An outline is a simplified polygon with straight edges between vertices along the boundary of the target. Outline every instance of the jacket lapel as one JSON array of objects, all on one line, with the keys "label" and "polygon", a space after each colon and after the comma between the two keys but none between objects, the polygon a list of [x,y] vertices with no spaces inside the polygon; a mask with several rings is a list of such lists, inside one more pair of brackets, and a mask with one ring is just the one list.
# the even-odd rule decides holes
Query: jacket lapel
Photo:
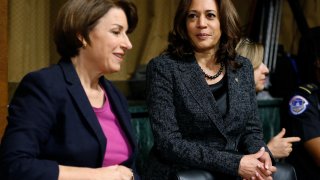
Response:
[{"label": "jacket lapel", "polygon": [[115,113],[118,120],[127,136],[128,139],[132,146],[132,149],[134,149],[136,145],[135,142],[135,136],[133,133],[132,129],[132,125],[130,123],[130,119],[131,121],[130,115],[127,110],[128,108],[125,104],[121,103],[121,102],[120,98],[115,89],[109,82],[104,79],[104,77],[101,77],[100,80],[101,85],[103,86],[106,92],[110,103],[112,107],[113,112]]},{"label": "jacket lapel", "polygon": [[[233,111],[229,111],[226,117],[225,122],[228,124],[232,124],[231,126],[227,126],[226,129],[229,133],[230,132],[236,127],[241,127],[244,122],[245,124],[245,121],[240,121],[240,119],[244,119],[239,117],[243,115],[243,113],[249,113],[244,111],[249,109],[246,108],[242,106],[247,105],[251,102],[246,102],[249,100],[247,92],[242,91],[244,87],[241,87],[247,82],[242,82],[245,75],[241,73],[241,69],[244,67],[240,67],[240,69],[234,70],[233,70],[229,65],[227,69],[228,85],[228,102],[229,108]],[[242,133],[240,132],[235,132],[238,133]]]},{"label": "jacket lapel", "polygon": [[62,68],[66,80],[68,84],[68,90],[71,96],[74,100],[80,111],[89,125],[100,144],[100,150],[101,156],[103,159],[106,147],[106,139],[99,123],[97,118],[81,84],[80,80],[70,60],[61,60],[59,63]]},{"label": "jacket lapel", "polygon": [[225,135],[225,123],[223,123],[222,115],[221,114],[218,109],[216,101],[213,96],[199,66],[196,61],[194,57],[195,56],[188,56],[186,61],[180,61],[179,64],[180,62],[179,68],[181,73],[181,77],[180,78],[183,83],[190,93],[190,94],[203,110],[209,117],[213,122],[222,134]]},{"label": "jacket lapel", "polygon": [[[239,93],[237,93],[237,90],[239,90],[239,78],[237,72],[238,71],[232,70],[233,69],[229,66],[227,66],[227,78],[228,86],[228,103],[229,109],[234,109],[236,107],[229,107],[238,104],[240,104],[236,102],[239,97]],[[229,110],[227,113],[226,120],[225,118],[226,123],[231,123],[234,118],[236,112],[238,111],[231,111]],[[230,125],[229,128],[231,127]]]}]

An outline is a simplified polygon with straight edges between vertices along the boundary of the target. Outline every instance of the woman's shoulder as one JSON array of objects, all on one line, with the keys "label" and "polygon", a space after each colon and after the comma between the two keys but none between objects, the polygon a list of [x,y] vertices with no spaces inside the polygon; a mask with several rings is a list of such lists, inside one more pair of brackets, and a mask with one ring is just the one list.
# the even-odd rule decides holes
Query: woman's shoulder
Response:
[{"label": "woman's shoulder", "polygon": [[237,60],[237,62],[245,65],[250,64],[251,64],[250,60],[247,58],[240,55],[237,55],[235,59],[236,62]]},{"label": "woman's shoulder", "polygon": [[189,64],[195,61],[194,55],[192,54],[186,54],[181,57],[176,56],[169,53],[163,53],[158,56],[150,60],[148,64],[167,65],[165,66],[174,67],[178,65],[185,64]]},{"label": "woman's shoulder", "polygon": [[160,64],[162,64],[175,63],[176,59],[177,58],[175,58],[171,55],[167,53],[163,53],[151,59],[149,63]]},{"label": "woman's shoulder", "polygon": [[235,60],[239,65],[240,63],[242,68],[243,66],[246,70],[248,68],[253,69],[251,61],[247,58],[240,55],[237,55],[235,59]]},{"label": "woman's shoulder", "polygon": [[19,98],[23,97],[25,93],[34,94],[42,94],[41,97],[46,97],[53,95],[51,94],[61,95],[62,90],[61,87],[60,83],[58,83],[62,81],[57,79],[59,79],[59,74],[57,69],[58,69],[56,65],[52,66],[33,71],[26,74],[21,80],[18,84],[13,97],[12,96],[12,101],[14,101],[13,99]]},{"label": "woman's shoulder", "polygon": [[151,67],[159,69],[164,69],[168,70],[174,68],[178,63],[179,59],[176,58],[169,54],[167,54],[163,53],[158,56],[151,59],[148,63],[147,67],[149,68]]},{"label": "woman's shoulder", "polygon": [[[26,82],[34,84],[42,83],[40,84],[47,83],[48,85],[52,85],[52,86],[58,82],[57,79],[61,73],[59,73],[59,69],[57,65],[53,65],[51,66],[42,68],[28,73],[23,77],[20,83],[24,83]],[[54,82],[56,83],[53,83]]]}]

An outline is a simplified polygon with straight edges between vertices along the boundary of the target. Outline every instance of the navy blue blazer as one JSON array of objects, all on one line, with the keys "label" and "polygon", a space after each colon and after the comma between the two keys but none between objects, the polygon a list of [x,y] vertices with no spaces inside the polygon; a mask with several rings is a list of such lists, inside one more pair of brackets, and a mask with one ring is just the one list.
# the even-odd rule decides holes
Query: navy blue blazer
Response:
[{"label": "navy blue blazer", "polygon": [[[39,179],[54,180],[58,178],[59,169],[58,165],[99,168],[102,164],[108,140],[104,134],[82,86],[79,78],[70,60],[61,60],[58,64],[26,75],[21,82],[16,91],[8,109],[8,124],[0,146],[1,174],[0,179]],[[102,77],[98,80],[107,93],[110,104],[120,123],[132,147],[133,152],[130,158],[122,164],[135,170],[135,159],[137,152],[137,147],[126,100],[112,84],[111,82]]]},{"label": "navy blue blazer", "polygon": [[235,70],[230,66],[226,65],[227,90],[227,112],[224,118],[220,112],[216,101],[194,56],[190,55],[180,59],[173,58],[169,55],[161,55],[150,61],[147,67],[147,102],[151,124],[154,136],[154,146],[149,161],[146,165],[145,174],[145,179],[165,179],[179,170],[183,170],[197,168],[208,170],[215,174],[219,174],[237,176],[240,161],[243,155],[250,153],[255,153],[263,146],[267,148],[263,140],[262,128],[262,124],[259,118],[258,110],[254,86],[253,69],[249,60],[239,56],[234,60],[243,66]]}]

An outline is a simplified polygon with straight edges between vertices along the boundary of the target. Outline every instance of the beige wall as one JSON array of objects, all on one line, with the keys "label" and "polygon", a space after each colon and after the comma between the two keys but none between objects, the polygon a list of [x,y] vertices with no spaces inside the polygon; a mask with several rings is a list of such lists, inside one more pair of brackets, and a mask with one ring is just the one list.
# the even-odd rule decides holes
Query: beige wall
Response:
[{"label": "beige wall", "polygon": [[[145,64],[153,57],[159,54],[166,46],[167,34],[172,25],[174,13],[178,0],[133,0],[136,4],[138,8],[139,22],[135,32],[129,36],[134,46],[128,54],[120,72],[107,76],[111,80],[126,80],[130,78],[139,64]],[[41,16],[43,21],[48,23],[45,27],[38,24],[37,29],[43,29],[42,39],[37,36],[38,41],[49,45],[46,49],[41,49],[42,45],[32,45],[32,47],[36,46],[40,46],[40,49],[36,48],[38,52],[42,52],[42,54],[30,53],[30,62],[25,62],[24,56],[18,56],[19,52],[16,51],[23,41],[19,40],[15,40],[16,44],[11,43],[10,52],[9,76],[10,82],[18,82],[26,72],[57,62],[59,58],[56,52],[52,37],[52,27],[58,10],[65,0],[57,0],[53,1],[49,0],[43,0],[50,2],[48,6],[43,3],[43,8],[49,8],[43,12],[46,16]],[[284,45],[285,50],[294,54],[297,52],[297,48],[300,35],[288,4],[287,0],[284,0],[282,21],[280,31],[279,42]],[[311,27],[320,25],[320,18],[319,14],[320,0],[300,0],[309,24]],[[257,0],[233,0],[237,9],[238,9],[242,25],[246,26],[252,14],[252,7]],[[12,37],[16,37],[16,34],[23,34],[24,28],[13,28],[20,32],[11,33]],[[25,67],[20,67],[15,65],[20,63],[19,60],[25,63]],[[24,2],[26,1],[15,0],[11,0],[10,3],[15,2]],[[30,23],[37,23],[34,21],[28,22]],[[33,2],[38,0],[29,0]],[[10,37],[10,41],[14,39]],[[26,53],[19,53],[25,55]],[[29,34],[24,35],[31,36]],[[17,58],[13,58],[15,55]],[[33,24],[29,26],[34,26]]]},{"label": "beige wall", "polygon": [[[297,27],[296,21],[294,20],[292,11],[291,10],[287,0],[284,0],[282,18],[280,33],[279,39],[279,43],[284,45],[285,51],[294,54],[296,54],[298,49],[298,43],[301,36],[301,35]],[[320,0],[300,0],[301,5],[308,24],[310,28],[317,26],[320,26]]]},{"label": "beige wall", "polygon": [[48,65],[49,63],[49,40],[51,36],[49,34],[49,20],[50,6],[49,4],[50,0],[26,0],[9,0],[9,14],[8,18],[10,23],[9,24],[9,51],[8,72],[9,70],[8,78],[9,82],[19,82],[24,74]]}]

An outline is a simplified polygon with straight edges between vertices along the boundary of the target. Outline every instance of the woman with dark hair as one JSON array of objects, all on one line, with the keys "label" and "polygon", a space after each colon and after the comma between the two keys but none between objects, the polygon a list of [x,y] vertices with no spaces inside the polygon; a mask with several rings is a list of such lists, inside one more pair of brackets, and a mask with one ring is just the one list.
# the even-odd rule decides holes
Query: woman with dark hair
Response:
[{"label": "woman with dark hair", "polygon": [[47,68],[27,74],[22,80],[9,106],[8,125],[1,143],[0,159],[1,163],[0,174],[1,179],[89,179],[127,180],[140,178],[136,175],[135,160],[137,148],[126,101],[123,95],[113,86],[111,82],[104,78],[104,74],[109,74],[119,71],[126,52],[131,49],[132,45],[127,34],[133,31],[137,23],[137,12],[134,4],[126,0],[68,0],[59,12],[55,26],[54,37],[57,49],[61,57],[59,63]]},{"label": "woman with dark hair", "polygon": [[147,102],[154,139],[154,145],[151,151],[149,160],[146,164],[144,179],[167,179],[179,172],[195,169],[208,170],[216,179],[236,179],[241,177],[245,179],[272,179],[271,175],[277,170],[272,164],[268,149],[263,140],[262,129],[258,114],[252,65],[248,59],[236,55],[235,48],[240,39],[240,32],[237,12],[230,0],[181,0],[176,12],[174,27],[169,36],[169,44],[167,50],[159,56],[150,61],[147,68]]}]

